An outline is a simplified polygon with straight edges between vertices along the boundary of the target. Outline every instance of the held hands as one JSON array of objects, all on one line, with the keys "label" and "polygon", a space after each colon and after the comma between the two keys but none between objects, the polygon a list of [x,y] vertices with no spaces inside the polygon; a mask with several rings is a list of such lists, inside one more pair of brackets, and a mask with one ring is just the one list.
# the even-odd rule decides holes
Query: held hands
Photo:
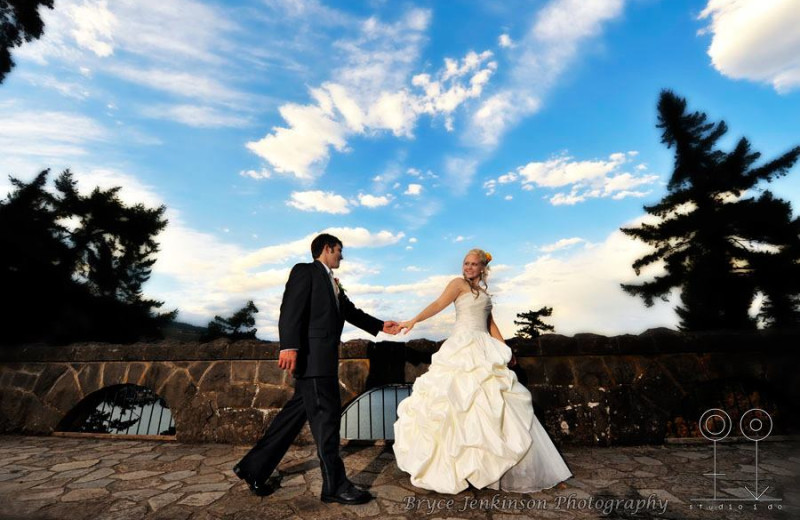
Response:
[{"label": "held hands", "polygon": [[400,327],[398,323],[394,321],[385,321],[383,327],[382,332],[392,335],[395,335],[400,332]]},{"label": "held hands", "polygon": [[404,334],[407,334],[414,326],[416,322],[412,320],[407,321],[399,322],[393,321],[385,321],[382,331],[387,334],[396,335],[401,332],[405,329]]},{"label": "held hands", "polygon": [[401,331],[404,330],[404,335],[408,334],[413,328],[415,326],[416,322],[413,320],[407,320],[409,321],[404,321],[399,323],[399,327]]}]

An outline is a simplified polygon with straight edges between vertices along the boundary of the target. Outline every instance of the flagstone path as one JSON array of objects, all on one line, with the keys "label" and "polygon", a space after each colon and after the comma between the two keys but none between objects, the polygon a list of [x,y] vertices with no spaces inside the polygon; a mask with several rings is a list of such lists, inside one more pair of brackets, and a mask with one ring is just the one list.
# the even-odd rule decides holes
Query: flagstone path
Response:
[{"label": "flagstone path", "polygon": [[719,443],[717,452],[717,501],[705,500],[713,497],[713,453],[710,443],[638,447],[592,448],[566,448],[563,453],[574,475],[563,487],[529,495],[470,489],[455,496],[437,494],[411,486],[407,475],[397,469],[390,446],[344,446],[342,451],[351,480],[371,490],[377,499],[363,506],[346,506],[320,502],[321,475],[313,447],[293,447],[279,468],[284,475],[281,488],[270,497],[254,497],[230,469],[249,447],[222,445],[192,445],[169,442],[82,439],[50,437],[0,436],[0,520],[193,520],[400,519],[411,518],[483,519],[487,520],[597,518],[621,519],[682,518],[789,519],[800,517],[800,442],[789,440],[759,443],[758,486],[756,490],[755,443]]}]

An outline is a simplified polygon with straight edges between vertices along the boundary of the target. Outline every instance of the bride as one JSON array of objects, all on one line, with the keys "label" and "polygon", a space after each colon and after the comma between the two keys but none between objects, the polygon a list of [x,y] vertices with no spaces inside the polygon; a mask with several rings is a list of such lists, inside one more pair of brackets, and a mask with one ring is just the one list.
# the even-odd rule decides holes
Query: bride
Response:
[{"label": "bride", "polygon": [[418,323],[437,314],[451,303],[455,303],[456,321],[453,333],[433,356],[429,370],[415,381],[411,395],[399,404],[395,432],[394,450],[398,467],[411,475],[411,483],[415,486],[443,493],[456,494],[468,487],[499,489],[512,492],[531,493],[552,487],[572,476],[571,472],[534,414],[530,393],[507,366],[517,363],[491,315],[492,304],[486,281],[491,255],[480,249],[472,249],[463,261],[463,278],[455,278],[447,286],[441,296],[410,320],[400,323],[407,333]]}]

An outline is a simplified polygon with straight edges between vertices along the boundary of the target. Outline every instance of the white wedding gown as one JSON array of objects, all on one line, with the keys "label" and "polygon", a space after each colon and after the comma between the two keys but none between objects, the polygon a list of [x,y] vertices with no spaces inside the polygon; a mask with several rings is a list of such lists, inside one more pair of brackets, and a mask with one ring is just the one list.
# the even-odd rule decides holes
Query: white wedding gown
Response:
[{"label": "white wedding gown", "polygon": [[455,299],[456,321],[454,332],[434,355],[428,371],[416,379],[410,396],[398,405],[398,419],[394,425],[394,451],[398,467],[411,475],[411,484],[441,493],[457,494],[471,484],[477,488],[489,488],[521,493],[531,493],[552,487],[570,477],[571,472],[533,412],[531,394],[507,366],[512,355],[509,347],[489,335],[487,323],[492,304],[489,296],[482,291],[477,298],[470,292]]}]

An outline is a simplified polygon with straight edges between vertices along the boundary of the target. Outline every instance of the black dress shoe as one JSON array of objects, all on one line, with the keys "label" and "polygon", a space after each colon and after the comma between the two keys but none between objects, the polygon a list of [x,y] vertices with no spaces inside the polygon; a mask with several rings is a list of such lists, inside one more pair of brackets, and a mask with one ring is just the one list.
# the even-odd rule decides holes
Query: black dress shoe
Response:
[{"label": "black dress shoe", "polygon": [[320,497],[322,501],[328,503],[335,502],[347,505],[354,505],[367,503],[374,498],[370,493],[353,485],[352,485],[341,493],[329,495],[330,494],[324,494]]},{"label": "black dress shoe", "polygon": [[250,475],[240,468],[239,464],[236,464],[232,469],[236,476],[247,483],[252,493],[258,496],[268,496],[275,492],[280,486],[281,479],[280,475],[270,477],[264,481],[260,482],[252,478]]}]

